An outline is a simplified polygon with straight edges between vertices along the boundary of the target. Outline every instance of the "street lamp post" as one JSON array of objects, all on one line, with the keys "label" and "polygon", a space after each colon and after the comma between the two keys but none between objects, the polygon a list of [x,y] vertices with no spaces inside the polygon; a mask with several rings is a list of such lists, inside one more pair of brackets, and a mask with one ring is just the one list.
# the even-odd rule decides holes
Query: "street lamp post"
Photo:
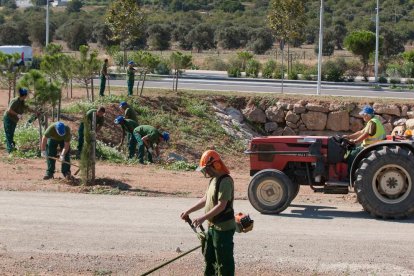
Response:
[{"label": "street lamp post", "polygon": [[47,1],[46,8],[46,40],[45,45],[48,46],[49,40],[49,2],[51,1],[47,0],[46,3]]},{"label": "street lamp post", "polygon": [[376,41],[375,58],[375,83],[379,82],[378,81],[378,65],[379,47],[379,0],[377,0],[376,15]]},{"label": "street lamp post", "polygon": [[321,87],[322,61],[323,41],[323,10],[324,12],[323,0],[321,0],[320,11],[320,21],[319,38],[319,42],[318,61],[318,71],[317,90],[317,95],[320,95],[321,91]]}]

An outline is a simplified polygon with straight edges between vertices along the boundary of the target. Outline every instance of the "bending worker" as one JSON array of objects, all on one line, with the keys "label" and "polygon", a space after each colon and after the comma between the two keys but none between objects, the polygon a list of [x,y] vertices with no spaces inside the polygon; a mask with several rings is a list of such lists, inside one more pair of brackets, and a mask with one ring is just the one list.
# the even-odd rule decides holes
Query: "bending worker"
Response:
[{"label": "bending worker", "polygon": [[128,144],[129,154],[129,158],[133,158],[136,152],[137,141],[133,135],[133,132],[135,128],[139,126],[138,123],[130,119],[125,119],[125,117],[123,116],[117,116],[114,121],[115,124],[119,124],[121,127],[123,132],[122,135],[121,141],[117,148],[119,148],[123,145],[125,137],[125,134],[128,133],[130,137]]},{"label": "bending worker", "polygon": [[105,107],[99,107],[99,109],[90,109],[86,114],[79,126],[78,133],[78,152],[79,156],[81,154],[84,142],[84,120],[88,120],[89,124],[92,130],[92,125],[93,113],[96,112],[96,132],[99,132],[103,126],[104,124]]},{"label": "bending worker", "polygon": [[57,122],[50,125],[45,132],[41,142],[41,156],[47,159],[47,168],[46,173],[43,179],[46,180],[53,178],[55,170],[55,165],[56,161],[51,158],[56,158],[57,154],[58,145],[61,151],[59,159],[61,161],[65,161],[65,163],[62,162],[61,169],[62,174],[65,178],[70,179],[71,175],[70,168],[70,148],[71,132],[69,127],[65,125],[61,122]]},{"label": "bending worker", "polygon": [[148,157],[148,161],[153,164],[153,153],[157,158],[160,153],[159,149],[159,145],[162,141],[167,142],[169,141],[170,137],[168,132],[161,132],[153,126],[147,125],[142,125],[135,128],[133,132],[133,135],[138,145],[138,157],[139,163],[144,164],[145,147],[147,149]]},{"label": "bending worker", "polygon": [[206,234],[206,238],[204,252],[205,263],[206,263],[204,275],[215,275],[232,276],[235,272],[235,268],[233,252],[234,245],[233,238],[235,232],[236,226],[233,207],[234,195],[234,183],[229,171],[216,151],[212,150],[207,150],[202,156],[197,170],[202,172],[205,177],[211,178],[207,191],[203,198],[197,203],[189,209],[181,214],[181,218],[184,220],[192,213],[204,207],[205,213],[192,222],[196,228],[206,220],[208,221],[208,230]]},{"label": "bending worker", "polygon": [[18,121],[22,118],[22,114],[27,110],[32,111],[26,104],[25,101],[28,95],[28,90],[25,88],[20,88],[18,92],[19,96],[11,100],[8,107],[5,112],[3,118],[4,128],[6,139],[6,144],[7,152],[10,154],[15,148],[14,136],[15,130],[17,126]]},{"label": "bending worker", "polygon": [[353,149],[349,154],[347,158],[348,168],[348,172],[350,172],[351,166],[354,160],[358,154],[363,148],[378,142],[386,138],[386,133],[383,125],[379,119],[375,117],[374,110],[371,106],[367,105],[362,110],[359,114],[362,116],[363,120],[367,123],[365,127],[361,130],[354,133],[350,135],[346,135],[343,137],[349,139],[351,143],[356,144],[362,144]]}]

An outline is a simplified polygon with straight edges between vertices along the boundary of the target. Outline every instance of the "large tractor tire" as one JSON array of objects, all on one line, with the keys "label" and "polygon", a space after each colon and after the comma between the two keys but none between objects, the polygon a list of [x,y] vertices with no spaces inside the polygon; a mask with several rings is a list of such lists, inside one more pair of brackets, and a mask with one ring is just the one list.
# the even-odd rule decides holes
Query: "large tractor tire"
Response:
[{"label": "large tractor tire", "polygon": [[285,210],[289,205],[294,191],[292,181],[282,172],[277,170],[269,169],[260,171],[253,176],[248,188],[248,198],[253,207],[260,212],[266,214],[277,214]]},{"label": "large tractor tire", "polygon": [[400,219],[405,218],[414,214],[414,156],[412,152],[397,146],[384,146],[369,153],[369,155],[360,162],[360,165],[356,172],[355,190],[357,195],[358,200],[365,210],[375,217],[387,219]]}]

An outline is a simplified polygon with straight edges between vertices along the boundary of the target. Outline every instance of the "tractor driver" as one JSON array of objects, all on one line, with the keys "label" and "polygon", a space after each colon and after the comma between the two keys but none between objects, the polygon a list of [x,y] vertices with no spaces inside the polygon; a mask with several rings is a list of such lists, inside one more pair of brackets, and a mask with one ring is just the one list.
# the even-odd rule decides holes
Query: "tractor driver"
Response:
[{"label": "tractor driver", "polygon": [[363,143],[360,145],[355,147],[349,154],[347,158],[348,168],[348,174],[349,174],[352,163],[360,151],[366,147],[373,144],[385,139],[386,133],[383,125],[379,119],[375,117],[374,110],[371,106],[367,105],[362,110],[359,114],[361,115],[363,119],[367,124],[363,129],[352,134],[343,136],[344,138],[348,139],[353,144],[358,144]]}]

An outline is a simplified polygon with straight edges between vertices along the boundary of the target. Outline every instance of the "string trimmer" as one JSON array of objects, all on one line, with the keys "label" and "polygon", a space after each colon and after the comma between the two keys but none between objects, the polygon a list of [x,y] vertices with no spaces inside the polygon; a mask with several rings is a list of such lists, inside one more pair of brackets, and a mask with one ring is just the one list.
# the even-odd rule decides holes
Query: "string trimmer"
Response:
[{"label": "string trimmer", "polygon": [[201,225],[199,226],[201,231],[202,232],[197,232],[196,228],[192,223],[191,219],[187,216],[185,220],[190,226],[195,233],[196,233],[198,238],[200,239],[201,243],[199,246],[197,246],[190,250],[185,252],[179,256],[176,257],[142,274],[141,275],[141,276],[145,276],[150,274],[163,267],[177,260],[194,251],[200,248],[204,249],[205,233],[204,227]]}]

